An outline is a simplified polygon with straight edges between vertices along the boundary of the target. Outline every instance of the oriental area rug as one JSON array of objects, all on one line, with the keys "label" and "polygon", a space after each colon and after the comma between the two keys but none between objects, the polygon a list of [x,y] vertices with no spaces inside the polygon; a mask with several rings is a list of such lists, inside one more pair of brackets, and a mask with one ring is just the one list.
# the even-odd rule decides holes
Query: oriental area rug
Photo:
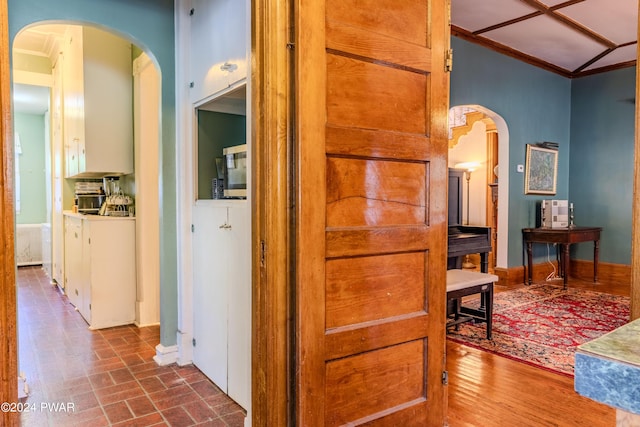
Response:
[{"label": "oriental area rug", "polygon": [[[629,297],[571,288],[564,290],[559,286],[540,284],[514,290],[494,293],[493,332],[493,340],[486,340],[486,324],[469,322],[459,325],[459,330],[449,329],[447,339],[568,376],[574,376],[574,357],[577,346],[594,339],[623,325],[629,321]],[[478,298],[463,302],[465,306],[478,305]]]}]

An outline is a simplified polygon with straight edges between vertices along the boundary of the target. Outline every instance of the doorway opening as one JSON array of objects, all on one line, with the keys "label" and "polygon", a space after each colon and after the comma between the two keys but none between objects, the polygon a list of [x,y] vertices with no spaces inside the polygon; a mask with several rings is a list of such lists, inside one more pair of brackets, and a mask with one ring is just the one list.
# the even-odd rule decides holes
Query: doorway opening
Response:
[{"label": "doorway opening", "polygon": [[[113,322],[134,324],[138,326],[156,326],[160,324],[159,277],[159,148],[161,143],[160,130],[160,75],[157,63],[129,40],[105,30],[69,22],[64,24],[37,23],[25,28],[16,36],[12,47],[14,94],[14,124],[25,119],[39,120],[43,130],[25,154],[45,159],[41,170],[23,168],[19,191],[23,194],[33,195],[35,189],[40,189],[37,203],[20,204],[21,214],[32,218],[42,230],[33,246],[41,249],[42,255],[39,261],[51,282],[61,294],[66,296],[87,321],[89,329],[107,327],[97,323],[96,301],[87,305],[81,291],[72,293],[68,283],[70,271],[66,267],[65,245],[65,218],[74,211],[76,191],[78,184],[102,186],[103,176],[117,176],[121,192],[127,199],[126,207],[130,244],[129,260],[133,269],[127,272],[133,285],[129,291],[127,318],[119,318]],[[104,76],[107,67],[100,59],[112,55],[117,50],[124,67],[118,74],[127,93],[126,102],[117,97],[99,96],[100,82],[111,92],[115,89],[96,76]],[[120,157],[130,158],[131,170],[102,168],[90,162],[105,158],[103,147],[116,144],[119,127],[130,134],[130,143]],[[132,118],[127,126],[111,115],[107,121],[91,106],[122,101],[122,109]],[[100,115],[104,133],[113,140],[108,144],[103,141],[94,160],[89,155],[90,132],[95,132],[95,120]],[[78,46],[84,75],[78,75],[77,63],[71,61],[71,40]],[[88,290],[96,277],[85,275],[77,283],[87,283]],[[63,322],[50,322],[50,328],[64,328]],[[40,97],[24,96],[40,87]],[[117,305],[106,310],[108,318],[119,309]],[[114,249],[106,252],[116,255],[120,243],[113,241]],[[98,237],[98,227],[93,227],[91,237]],[[113,271],[125,270],[121,265],[112,265]],[[74,92],[78,88],[70,83],[79,84],[84,93]],[[87,138],[82,144],[76,133]],[[40,110],[28,110],[35,105],[41,105]],[[21,146],[27,148],[27,141],[21,138]],[[18,296],[18,311],[21,306]]]},{"label": "doorway opening", "polygon": [[[507,269],[508,236],[509,142],[509,135],[506,123],[500,115],[480,105],[459,105],[449,109],[449,147],[448,164],[449,168],[465,169],[465,182],[463,188],[463,219],[466,225],[488,226],[492,228],[492,251],[489,262],[489,270]],[[470,256],[475,269],[479,265],[479,256]]]}]

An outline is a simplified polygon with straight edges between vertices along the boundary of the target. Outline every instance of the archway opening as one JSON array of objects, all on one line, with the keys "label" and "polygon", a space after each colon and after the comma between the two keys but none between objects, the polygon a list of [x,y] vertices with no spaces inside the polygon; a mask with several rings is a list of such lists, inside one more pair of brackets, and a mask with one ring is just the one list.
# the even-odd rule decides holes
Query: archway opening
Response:
[{"label": "archway opening", "polygon": [[[49,95],[43,120],[46,124],[41,147],[49,161],[42,184],[21,179],[22,192],[31,192],[36,185],[45,187],[42,218],[43,232],[37,243],[50,258],[41,260],[51,282],[83,315],[92,329],[114,326],[118,323],[140,326],[160,325],[159,253],[159,190],[161,133],[160,80],[159,66],[151,54],[136,46],[134,41],[113,30],[85,23],[56,21],[35,23],[21,30],[15,38],[12,48],[13,82],[26,85],[14,91],[14,107],[24,88],[35,87],[46,88]],[[127,274],[134,286],[127,289],[126,315],[116,316],[120,303],[106,309],[108,321],[96,323],[96,301],[85,306],[89,310],[83,313],[83,298],[68,286],[65,218],[69,212],[74,213],[79,188],[89,188],[106,196],[105,176],[118,182],[117,194],[103,198],[86,217],[95,214],[105,218],[126,215],[131,224],[129,261],[133,268]],[[129,158],[130,168],[117,169],[99,162],[110,156]],[[78,74],[77,63],[72,62],[70,45],[73,41],[79,50],[83,74]],[[96,140],[102,141],[102,147],[95,147],[94,158],[90,158],[88,146]],[[117,80],[127,95],[121,99],[115,96],[117,83],[110,78]],[[106,251],[116,257],[120,247],[120,242],[110,242],[115,248]],[[128,118],[121,122],[122,116],[110,113],[121,108]],[[117,263],[109,267],[116,272],[126,269]],[[50,322],[52,328],[64,328],[60,322]],[[104,149],[108,145],[124,151],[113,152]],[[112,106],[111,112],[102,109],[104,103]],[[124,196],[116,209],[116,196]],[[86,283],[88,279],[84,275],[77,283]],[[33,209],[22,204],[22,212]],[[128,139],[128,144],[120,145],[122,139]],[[13,123],[20,112],[16,108]],[[101,262],[110,262],[108,255]]]},{"label": "archway opening", "polygon": [[470,171],[468,167],[465,177],[472,177],[477,179],[469,179],[463,188],[463,219],[469,218],[468,224],[483,225],[489,224],[495,227],[494,243],[496,248],[491,267],[506,270],[508,266],[508,240],[509,178],[509,136],[507,124],[502,117],[488,108],[478,105],[451,106],[449,116],[450,133],[449,138],[449,157],[448,164],[450,168],[463,167],[473,164]]}]

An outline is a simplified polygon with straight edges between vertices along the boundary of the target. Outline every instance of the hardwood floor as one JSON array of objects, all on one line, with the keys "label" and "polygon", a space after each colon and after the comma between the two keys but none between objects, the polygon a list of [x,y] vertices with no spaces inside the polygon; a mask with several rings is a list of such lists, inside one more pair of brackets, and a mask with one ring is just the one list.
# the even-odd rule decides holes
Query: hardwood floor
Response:
[{"label": "hardwood floor", "polygon": [[[527,427],[551,426],[570,427],[575,426],[610,427],[615,425],[615,410],[579,395],[574,391],[573,378],[557,374],[453,342],[447,341],[447,367],[449,374],[448,399],[448,419],[450,427],[477,427],[510,426]],[[621,295],[629,295],[629,285],[598,284],[572,279],[568,286]],[[506,289],[496,286],[497,293]]]}]

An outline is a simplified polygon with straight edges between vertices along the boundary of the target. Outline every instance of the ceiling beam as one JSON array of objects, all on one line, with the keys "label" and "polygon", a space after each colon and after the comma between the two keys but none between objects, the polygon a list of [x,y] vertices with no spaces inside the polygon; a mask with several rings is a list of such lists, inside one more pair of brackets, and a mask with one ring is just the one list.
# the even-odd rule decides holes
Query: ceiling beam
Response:
[{"label": "ceiling beam", "polygon": [[[629,67],[636,66],[636,61],[634,60],[584,71],[583,70],[594,62],[591,61],[584,65],[573,71],[562,68],[519,51],[459,27],[451,25],[451,35],[482,46],[489,49],[545,70],[549,71],[567,78],[574,78],[606,72]],[[621,47],[636,44],[636,42],[629,42],[619,46]],[[603,52],[604,54],[609,53],[610,49]],[[602,53],[598,57],[599,60],[603,55]]]},{"label": "ceiling beam", "polygon": [[556,12],[564,8],[584,0],[576,1],[570,1],[557,5],[553,7],[549,7],[537,0],[521,0],[525,3],[543,13],[553,19],[561,23],[570,27],[595,41],[607,47],[612,49],[617,47],[617,44],[610,40],[562,14]]},{"label": "ceiling beam", "polygon": [[546,70],[563,76],[568,78],[572,78],[571,71],[562,68],[555,65],[526,54],[522,52],[499,43],[456,26],[452,24],[451,29],[451,35],[485,47],[497,52],[516,59]]}]

